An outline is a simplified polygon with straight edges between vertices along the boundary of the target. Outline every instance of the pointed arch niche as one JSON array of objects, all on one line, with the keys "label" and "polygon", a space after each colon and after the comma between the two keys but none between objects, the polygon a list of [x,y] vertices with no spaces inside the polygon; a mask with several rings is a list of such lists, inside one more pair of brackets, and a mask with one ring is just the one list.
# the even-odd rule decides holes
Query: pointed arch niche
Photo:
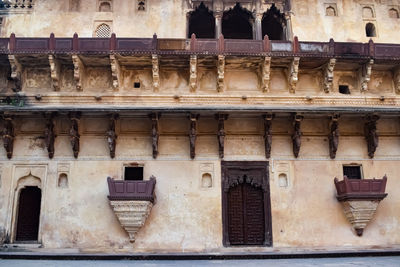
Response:
[{"label": "pointed arch niche", "polygon": [[196,35],[196,38],[209,38],[211,39],[215,37],[215,19],[212,11],[210,11],[206,5],[202,1],[199,6],[193,11],[189,13],[188,21],[189,25],[188,38],[190,38],[193,33]]},{"label": "pointed arch niche", "polygon": [[234,7],[223,13],[222,20],[222,33],[225,39],[253,39],[253,29],[254,19],[252,14],[248,9],[243,8],[238,2]]},{"label": "pointed arch niche", "polygon": [[[45,189],[44,185],[46,184],[47,165],[14,165],[12,184],[9,201],[8,214],[9,217],[7,221],[6,230],[10,237],[10,242],[13,243],[19,242],[41,244],[41,227],[43,216],[43,212],[45,209]],[[25,228],[34,228],[28,233],[20,232]],[[28,224],[27,226],[26,221],[30,219],[32,220]],[[18,220],[23,218],[24,222]]]},{"label": "pointed arch niche", "polygon": [[262,36],[268,35],[269,39],[272,40],[285,40],[287,39],[286,34],[287,23],[285,17],[285,15],[280,12],[276,7],[274,3],[269,10],[263,14],[262,23]]}]

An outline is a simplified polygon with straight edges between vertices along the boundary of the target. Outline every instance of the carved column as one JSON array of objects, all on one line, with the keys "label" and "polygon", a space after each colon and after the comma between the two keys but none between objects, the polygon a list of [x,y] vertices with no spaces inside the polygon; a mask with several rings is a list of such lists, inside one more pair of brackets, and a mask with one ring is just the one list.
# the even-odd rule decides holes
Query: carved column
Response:
[{"label": "carved column", "polygon": [[324,87],[324,92],[327,93],[331,92],[333,83],[334,73],[334,68],[336,63],[336,59],[332,58],[331,58],[324,68],[324,82],[323,89]]},{"label": "carved column", "polygon": [[70,140],[73,152],[74,157],[77,158],[80,150],[80,142],[79,125],[79,121],[81,116],[80,112],[71,112],[69,115],[71,123],[69,134],[70,134]]},{"label": "carved column", "polygon": [[6,115],[3,116],[4,123],[4,127],[2,133],[3,144],[7,154],[7,158],[10,159],[12,158],[13,150],[13,144],[15,136],[13,122],[12,123],[12,118],[13,117]]},{"label": "carved column", "polygon": [[366,118],[366,122],[364,126],[364,132],[368,150],[368,156],[373,159],[377,146],[378,148],[379,138],[377,131],[377,122],[380,116],[376,115],[368,115]]},{"label": "carved column", "polygon": [[160,84],[159,67],[159,59],[158,55],[154,54],[152,56],[152,67],[153,85],[154,91],[157,92],[159,88]]},{"label": "carved column", "polygon": [[256,14],[255,15],[255,34],[256,40],[263,40],[262,31],[262,19],[263,15],[262,13],[258,13]]},{"label": "carved column", "polygon": [[303,116],[301,115],[297,115],[297,113],[294,117],[293,123],[294,125],[294,132],[292,136],[293,147],[293,151],[294,155],[296,158],[298,157],[301,145],[301,138],[302,134],[301,129],[301,121],[303,120]]},{"label": "carved column", "polygon": [[339,130],[338,126],[339,114],[333,114],[331,118],[330,127],[330,132],[328,136],[329,142],[329,146],[330,158],[333,159],[336,157],[336,153],[338,148],[339,140]]},{"label": "carved column", "polygon": [[54,55],[50,55],[48,56],[49,62],[51,75],[52,85],[55,91],[59,91],[60,90],[60,86],[59,82],[60,78],[60,72],[61,66],[60,62],[56,59]]},{"label": "carved column", "polygon": [[300,57],[294,57],[288,69],[288,79],[289,89],[290,93],[295,93],[298,80],[299,65]]},{"label": "carved column", "polygon": [[218,55],[217,69],[218,73],[217,82],[217,88],[218,92],[220,92],[224,91],[224,80],[225,62],[225,56],[223,55]]},{"label": "carved column", "polygon": [[372,59],[370,59],[366,64],[362,65],[361,70],[361,75],[360,79],[361,83],[361,91],[363,92],[368,90],[368,84],[370,80],[372,71],[372,65],[374,64],[374,60]]},{"label": "carved column", "polygon": [[219,37],[222,33],[222,20],[223,12],[221,11],[216,11],[214,12],[215,22],[215,39],[218,39]]},{"label": "carved column", "polygon": [[152,122],[152,154],[154,159],[156,159],[159,153],[158,145],[159,141],[159,132],[158,121],[161,115],[162,114],[157,113],[153,113],[149,115],[149,116]]},{"label": "carved column", "polygon": [[197,88],[197,55],[191,55],[190,58],[190,72],[189,83],[191,92],[195,92]]},{"label": "carved column", "polygon": [[55,149],[54,143],[55,141],[56,135],[54,130],[55,124],[54,126],[54,121],[55,113],[51,113],[48,117],[47,119],[46,126],[44,133],[45,143],[48,153],[49,158],[51,159],[54,157]]},{"label": "carved column", "polygon": [[265,155],[267,159],[269,159],[271,155],[272,137],[272,124],[273,114],[270,113],[263,116],[264,120],[264,133],[265,151]]},{"label": "carved column", "polygon": [[216,114],[215,117],[218,121],[218,131],[217,135],[219,147],[219,156],[222,160],[224,157],[224,143],[225,135],[224,125],[224,121],[228,119],[228,115],[226,114]]},{"label": "carved column", "polygon": [[116,145],[116,140],[118,136],[117,137],[116,130],[116,121],[118,120],[119,116],[118,114],[113,114],[110,116],[110,120],[109,129],[107,132],[107,140],[110,152],[110,157],[113,158],[115,157]]},{"label": "carved column", "polygon": [[285,11],[286,28],[285,26],[286,30],[286,34],[285,39],[288,40],[292,40],[292,34],[291,17],[291,13],[292,13],[291,11],[287,11],[286,13]]},{"label": "carved column", "polygon": [[190,120],[190,131],[189,135],[190,149],[190,155],[191,159],[194,159],[195,157],[195,145],[197,137],[197,121],[199,118],[199,114],[190,114],[189,118]]},{"label": "carved column", "polygon": [[17,92],[21,91],[22,87],[22,83],[21,79],[22,75],[22,67],[15,55],[8,55],[9,63],[10,61],[11,70],[11,74],[10,78],[14,81],[15,88],[13,89],[16,93]]}]

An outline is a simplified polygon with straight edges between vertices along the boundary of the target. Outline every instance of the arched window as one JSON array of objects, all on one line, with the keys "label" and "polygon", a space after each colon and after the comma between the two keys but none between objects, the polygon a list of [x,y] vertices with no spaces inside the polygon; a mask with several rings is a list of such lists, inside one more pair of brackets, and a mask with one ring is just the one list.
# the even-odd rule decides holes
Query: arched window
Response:
[{"label": "arched window", "polygon": [[101,2],[99,6],[99,12],[111,12],[111,3],[109,2]]},{"label": "arched window", "polygon": [[373,11],[371,7],[363,7],[363,18],[373,18],[374,16],[374,15]]},{"label": "arched window", "polygon": [[96,30],[96,37],[99,37],[106,38],[110,37],[111,33],[111,29],[110,26],[104,23],[100,25],[99,25]]},{"label": "arched window", "polygon": [[330,6],[329,5],[326,9],[326,16],[336,16],[336,11],[334,7]]},{"label": "arched window", "polygon": [[399,14],[397,10],[395,8],[391,8],[390,10],[389,8],[389,17],[392,18],[399,18]]},{"label": "arched window", "polygon": [[283,14],[281,14],[277,8],[273,4],[270,9],[265,13],[264,13],[262,21],[262,36],[268,35],[269,39],[272,40],[285,40],[286,38],[285,34],[284,33],[284,28],[286,25],[286,21]]},{"label": "arched window", "polygon": [[253,32],[252,25],[249,21],[254,19],[251,12],[241,7],[239,3],[237,3],[234,8],[228,11],[224,12],[222,19],[222,33],[226,39],[253,39]]},{"label": "arched window", "polygon": [[197,38],[215,38],[215,19],[212,12],[202,3],[196,8],[196,10],[190,13],[189,20],[189,28],[188,37],[190,38],[193,33],[195,34]]},{"label": "arched window", "polygon": [[374,24],[372,23],[367,23],[365,29],[367,38],[368,37],[376,37],[376,29]]}]

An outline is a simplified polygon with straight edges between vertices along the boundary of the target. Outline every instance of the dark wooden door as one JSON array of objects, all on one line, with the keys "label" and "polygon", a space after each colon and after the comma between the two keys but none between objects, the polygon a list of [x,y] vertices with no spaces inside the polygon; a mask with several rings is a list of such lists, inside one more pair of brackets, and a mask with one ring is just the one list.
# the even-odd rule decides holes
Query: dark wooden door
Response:
[{"label": "dark wooden door", "polygon": [[223,193],[222,197],[223,211],[224,245],[272,245],[272,239],[271,218],[269,192],[268,171],[268,162],[222,162],[222,179]]},{"label": "dark wooden door", "polygon": [[37,187],[24,187],[20,193],[18,211],[17,222],[16,241],[38,241],[39,220],[40,216],[41,196],[41,190]]}]

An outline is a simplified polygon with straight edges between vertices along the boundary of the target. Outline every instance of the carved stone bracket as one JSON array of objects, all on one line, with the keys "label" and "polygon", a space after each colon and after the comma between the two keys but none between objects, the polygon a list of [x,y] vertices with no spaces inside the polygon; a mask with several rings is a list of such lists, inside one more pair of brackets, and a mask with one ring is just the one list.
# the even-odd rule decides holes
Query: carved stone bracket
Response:
[{"label": "carved stone bracket", "polygon": [[265,57],[262,63],[261,68],[261,87],[263,92],[269,92],[270,78],[270,71],[271,61],[271,57]]},{"label": "carved stone bracket", "polygon": [[54,156],[55,150],[55,148],[54,144],[56,136],[54,128],[55,127],[54,122],[55,113],[51,113],[47,119],[45,131],[44,132],[45,144],[48,151],[48,155],[51,160]]},{"label": "carved stone bracket", "polygon": [[193,92],[195,92],[197,88],[197,55],[191,55],[190,58],[190,80],[189,82],[190,86],[190,90]]},{"label": "carved stone bracket", "polygon": [[217,70],[218,74],[217,81],[217,88],[218,92],[220,92],[224,91],[224,81],[225,63],[225,56],[223,55],[218,55]]},{"label": "carved stone bracket", "polygon": [[225,135],[224,125],[224,121],[228,119],[228,115],[226,114],[216,114],[215,117],[218,121],[218,131],[217,135],[219,147],[219,156],[221,159],[224,158],[224,143]]},{"label": "carved stone bracket", "polygon": [[78,112],[71,112],[69,115],[71,121],[71,125],[69,133],[70,135],[70,140],[73,152],[75,158],[77,158],[80,150],[80,141],[79,126],[79,122],[81,114]]},{"label": "carved stone bracket", "polygon": [[113,86],[114,90],[118,90],[121,82],[122,81],[121,77],[120,64],[118,60],[114,54],[110,54],[110,58],[111,70]]},{"label": "carved stone bracket", "polygon": [[336,157],[336,153],[338,148],[339,140],[339,130],[338,126],[339,126],[338,122],[340,115],[338,114],[333,114],[331,118],[330,127],[330,132],[328,136],[329,142],[329,146],[330,158],[333,159]]},{"label": "carved stone bracket", "polygon": [[330,58],[328,63],[324,66],[324,85],[323,83],[324,92],[327,93],[331,92],[333,83],[334,73],[334,68],[336,63],[336,59],[332,58]]},{"label": "carved stone bracket", "polygon": [[376,115],[368,115],[366,118],[366,122],[364,127],[364,131],[366,142],[367,140],[368,156],[373,159],[377,146],[378,148],[379,138],[377,131],[377,122],[380,116]]},{"label": "carved stone bracket", "polygon": [[152,154],[154,159],[157,158],[157,157],[159,153],[158,145],[159,141],[159,131],[158,122],[161,115],[158,113],[153,113],[149,115],[149,116],[152,121]]},{"label": "carved stone bracket", "polygon": [[194,159],[195,157],[195,145],[197,137],[197,121],[199,118],[199,114],[190,114],[189,118],[190,120],[190,131],[189,135],[190,147],[190,155],[191,159]]},{"label": "carved stone bracket", "polygon": [[294,117],[293,121],[294,127],[294,132],[292,136],[293,148],[293,152],[295,157],[297,158],[299,154],[301,145],[301,138],[302,134],[301,129],[301,121],[302,121],[304,117],[301,115],[295,114]]},{"label": "carved stone bracket", "polygon": [[118,114],[112,114],[110,117],[110,122],[109,129],[107,132],[107,140],[110,152],[110,157],[113,158],[115,157],[116,145],[116,140],[118,136],[117,137],[116,130],[116,121],[118,120],[119,116]]},{"label": "carved stone bracket", "polygon": [[74,67],[74,79],[76,83],[76,89],[79,91],[83,90],[82,89],[82,87],[84,76],[85,67],[78,55],[74,54],[73,56],[72,54],[72,59]]},{"label": "carved stone bracket", "polygon": [[289,89],[290,93],[295,93],[298,80],[298,76],[299,68],[300,57],[294,57],[288,69],[288,77]]},{"label": "carved stone bracket", "polygon": [[59,82],[60,78],[60,71],[61,65],[57,59],[56,60],[55,56],[50,54],[48,57],[49,61],[51,75],[52,85],[55,91],[59,91],[60,90],[60,86]]},{"label": "carved stone bracket", "polygon": [[15,87],[14,91],[19,92],[17,91],[21,91],[22,85],[22,79],[21,81],[22,73],[22,67],[15,55],[8,55],[8,57],[11,67],[11,74],[10,78],[14,81]]},{"label": "carved stone bracket", "polygon": [[394,69],[394,77],[393,75],[394,79],[395,91],[397,94],[400,94],[400,66]]},{"label": "carved stone bracket", "polygon": [[159,59],[158,55],[154,54],[152,56],[152,71],[153,85],[154,91],[158,91],[160,84],[159,67]]},{"label": "carved stone bracket", "polygon": [[372,71],[372,65],[374,64],[374,60],[372,59],[370,59],[366,64],[362,65],[361,70],[361,75],[360,79],[361,83],[361,91],[363,92],[368,90],[368,84],[370,80]]},{"label": "carved stone bracket", "polygon": [[263,115],[264,121],[264,134],[265,150],[265,154],[266,158],[270,158],[271,154],[272,138],[272,124],[273,114],[269,113],[270,114]]},{"label": "carved stone bracket", "polygon": [[7,115],[3,116],[4,123],[4,127],[2,133],[3,144],[5,149],[7,153],[7,158],[10,159],[12,158],[13,150],[13,144],[15,136],[13,123],[12,121],[12,117],[10,116],[5,116]]}]

